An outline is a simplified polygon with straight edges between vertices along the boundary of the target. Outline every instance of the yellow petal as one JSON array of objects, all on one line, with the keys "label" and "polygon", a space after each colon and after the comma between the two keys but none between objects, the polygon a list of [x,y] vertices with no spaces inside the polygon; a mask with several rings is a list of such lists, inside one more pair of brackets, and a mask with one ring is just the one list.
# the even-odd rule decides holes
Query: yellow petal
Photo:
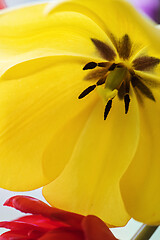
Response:
[{"label": "yellow petal", "polygon": [[[78,96],[88,85],[88,81],[82,81],[85,73],[82,68],[87,60],[82,58],[60,57],[52,57],[52,59],[44,59],[45,63],[43,64],[40,58],[40,62],[43,67],[40,71],[35,71],[34,74],[28,75],[21,78],[9,80],[17,73],[18,69],[21,70],[21,66],[15,70],[14,68],[4,74],[4,79],[9,81],[1,81],[0,94],[1,98],[0,103],[0,181],[0,187],[18,191],[29,190],[42,186],[50,181],[50,177],[46,176],[43,171],[42,160],[44,151],[46,147],[52,139],[54,134],[69,120],[91,105],[93,98],[95,99],[94,93],[89,96],[83,101],[78,100]],[[38,62],[33,59],[32,67],[36,69]],[[30,61],[26,64],[26,70],[30,65]],[[56,168],[53,169],[56,175]]]},{"label": "yellow petal", "polygon": [[67,1],[60,1],[60,4],[50,3],[46,8],[45,12],[51,14],[58,12],[72,11],[81,13],[89,17],[101,27],[108,35],[112,34],[116,37],[121,37],[125,34],[127,34],[131,37],[131,41],[137,40],[135,41],[142,46],[148,43],[148,45],[153,43],[155,49],[160,50],[159,41],[160,35],[160,31],[155,27],[155,23],[150,20],[151,19],[146,18],[136,11],[134,7],[130,5],[127,1],[121,0],[101,0],[97,1],[85,0],[71,0]]},{"label": "yellow petal", "polygon": [[0,36],[0,73],[4,72],[10,67],[20,62],[35,58],[48,56],[59,55],[70,55],[91,56],[93,57],[97,55],[95,48],[90,38],[100,38],[103,42],[106,37],[105,33],[99,27],[99,26],[86,16],[82,15],[78,13],[61,13],[53,15],[47,15],[49,16],[44,15],[44,9],[47,4],[38,4],[36,5],[30,6],[13,10],[14,11],[4,11],[0,16],[0,23],[1,27]]},{"label": "yellow petal", "polygon": [[[118,99],[114,99],[113,107],[106,121],[103,120],[102,115],[104,108],[102,101],[97,102],[97,103],[77,140],[70,160],[63,171],[57,179],[43,188],[43,195],[50,204],[63,209],[83,214],[93,214],[98,216],[111,225],[124,225],[129,219],[123,204],[120,193],[119,184],[120,179],[131,160],[135,152],[137,145],[139,134],[139,119],[136,99],[134,97],[131,102],[130,110],[126,117],[124,113],[124,106],[123,101],[119,101]],[[63,138],[67,141],[71,141],[64,133]]]},{"label": "yellow petal", "polygon": [[159,189],[160,179],[160,175],[159,171],[160,167],[160,146],[159,142],[160,130],[160,122],[159,118],[160,114],[160,104],[159,102],[160,96],[159,92],[154,91],[154,95],[157,101],[156,103],[148,99],[143,99],[144,105],[140,104],[140,139],[137,151],[131,164],[122,178],[120,186],[124,203],[127,210],[130,216],[139,221],[150,225],[155,224],[160,224],[160,193]]},{"label": "yellow petal", "polygon": [[[51,181],[59,175],[64,168],[66,164],[70,159],[78,138],[82,131],[84,126],[87,121],[89,116],[92,109],[91,105],[89,107],[79,114],[77,115],[69,121],[58,131],[56,133],[45,150],[43,156],[43,170],[46,176],[50,177]],[[94,102],[93,100],[93,107],[95,103],[96,105],[96,97]]]}]

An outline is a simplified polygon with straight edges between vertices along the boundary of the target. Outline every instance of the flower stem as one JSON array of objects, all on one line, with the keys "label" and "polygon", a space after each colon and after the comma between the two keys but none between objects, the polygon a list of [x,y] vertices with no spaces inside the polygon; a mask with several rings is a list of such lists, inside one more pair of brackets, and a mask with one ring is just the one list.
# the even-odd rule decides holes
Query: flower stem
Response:
[{"label": "flower stem", "polygon": [[150,238],[156,230],[158,227],[159,226],[149,226],[145,224],[143,224],[133,237],[132,236],[131,240],[149,240]]}]

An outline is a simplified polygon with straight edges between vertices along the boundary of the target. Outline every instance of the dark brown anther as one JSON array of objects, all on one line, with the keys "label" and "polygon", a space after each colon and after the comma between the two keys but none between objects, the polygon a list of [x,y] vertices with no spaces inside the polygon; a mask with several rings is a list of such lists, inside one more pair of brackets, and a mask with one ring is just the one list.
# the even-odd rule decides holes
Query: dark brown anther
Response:
[{"label": "dark brown anther", "polygon": [[127,114],[128,113],[130,100],[129,94],[125,94],[124,96],[125,110],[125,114]]},{"label": "dark brown anther", "polygon": [[83,70],[85,70],[94,69],[97,65],[98,64],[94,62],[90,62],[86,64],[83,68]]},{"label": "dark brown anther", "polygon": [[110,112],[110,110],[112,106],[112,99],[110,99],[107,103],[106,107],[105,108],[104,115],[104,119],[105,121],[107,117],[109,112]]},{"label": "dark brown anther", "polygon": [[138,79],[140,79],[135,75],[134,74],[131,78],[131,82],[133,87],[136,87]]},{"label": "dark brown anther", "polygon": [[101,62],[97,64],[99,68],[100,67],[109,67],[107,66],[111,63],[107,62]]},{"label": "dark brown anther", "polygon": [[108,71],[112,71],[116,68],[117,64],[113,63],[109,68]]},{"label": "dark brown anther", "polygon": [[123,100],[124,96],[126,92],[125,85],[123,81],[118,91],[118,96],[120,100]]},{"label": "dark brown anther", "polygon": [[125,90],[126,94],[129,94],[130,88],[130,82],[128,78],[125,82]]},{"label": "dark brown anther", "polygon": [[96,85],[91,85],[93,86],[90,86],[83,91],[79,96],[78,99],[82,99],[83,98],[91,92],[96,88]]},{"label": "dark brown anther", "polygon": [[96,84],[98,86],[104,84],[106,80],[106,78],[102,78],[98,80]]}]

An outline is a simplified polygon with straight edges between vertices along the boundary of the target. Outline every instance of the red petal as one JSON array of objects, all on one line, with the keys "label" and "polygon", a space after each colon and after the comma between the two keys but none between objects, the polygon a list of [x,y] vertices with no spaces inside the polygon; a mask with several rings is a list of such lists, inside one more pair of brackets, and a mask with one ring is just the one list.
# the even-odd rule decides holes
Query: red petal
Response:
[{"label": "red petal", "polygon": [[24,196],[20,195],[18,196],[19,195],[12,197],[5,202],[4,205],[12,207],[25,213],[40,214],[51,219],[58,221],[60,221],[72,226],[72,227],[80,229],[81,227],[81,222],[83,218],[83,216],[78,214],[73,213],[58,209],[50,206],[39,200],[32,197]]},{"label": "red petal", "polygon": [[44,234],[41,233],[34,230],[30,232],[29,231],[28,236],[33,240],[34,239],[38,239],[44,235]]},{"label": "red petal", "polygon": [[40,215],[28,215],[30,216],[25,216],[18,219],[14,221],[16,221],[32,224],[32,225],[37,226],[49,231],[50,230],[60,227],[69,226],[64,224],[63,223],[50,220],[50,219]]},{"label": "red petal", "polygon": [[54,240],[52,239],[57,240],[84,240],[84,236],[82,232],[80,231],[73,231],[69,229],[65,228],[57,229],[53,231],[49,232],[41,237],[41,238],[38,239],[41,240]]},{"label": "red petal", "polygon": [[[0,222],[0,227],[6,228],[11,230],[15,232],[15,233],[22,234],[28,236],[32,236],[33,240],[35,238],[35,236],[40,237],[47,232],[57,228],[66,226],[66,225],[59,223],[61,222],[51,221],[51,220],[40,215],[32,215],[28,216],[25,216],[9,222],[7,221]],[[34,238],[33,237],[34,235]]]},{"label": "red petal", "polygon": [[0,1],[0,9],[2,9],[6,7],[5,1],[1,0]]},{"label": "red petal", "polygon": [[15,233],[11,231],[4,233],[1,235],[0,236],[0,240],[34,240],[29,237]]},{"label": "red petal", "polygon": [[38,227],[31,224],[15,221],[9,221],[11,222],[5,221],[4,222],[0,222],[0,227],[9,229],[15,232],[16,233],[26,235],[28,235],[28,233],[34,230],[35,230],[41,233],[45,233],[46,231],[43,229]]},{"label": "red petal", "polygon": [[21,211],[22,212],[26,213],[30,213],[34,214],[34,212],[37,214],[41,214],[42,211],[40,210],[45,209],[46,211],[50,211],[50,208],[52,208],[43,202],[35,198],[28,196],[18,195],[13,197],[12,197],[7,200],[6,201],[3,205],[6,206],[14,207],[16,209]]},{"label": "red petal", "polygon": [[112,233],[103,221],[97,217],[95,216],[89,215],[85,217],[84,218],[82,222],[82,227],[84,231],[85,239],[86,240],[116,240],[116,239]]}]

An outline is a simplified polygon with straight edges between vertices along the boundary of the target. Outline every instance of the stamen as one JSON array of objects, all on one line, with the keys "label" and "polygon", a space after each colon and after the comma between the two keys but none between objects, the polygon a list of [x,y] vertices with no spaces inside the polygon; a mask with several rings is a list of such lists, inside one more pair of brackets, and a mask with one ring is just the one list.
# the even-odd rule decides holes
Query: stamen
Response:
[{"label": "stamen", "polygon": [[128,113],[130,100],[129,94],[125,94],[124,96],[125,110],[125,114],[127,114]]},{"label": "stamen", "polygon": [[112,71],[116,68],[117,64],[113,63],[109,68],[108,71]]},{"label": "stamen", "polygon": [[105,108],[104,115],[104,119],[105,121],[107,117],[110,110],[112,106],[112,99],[110,99],[107,103],[106,107]]},{"label": "stamen", "polygon": [[[153,101],[156,101],[154,96],[150,88],[151,87],[160,86],[160,81],[155,81],[148,76],[142,78],[138,72],[139,71],[144,71],[153,70],[160,63],[160,59],[154,57],[146,56],[141,56],[137,58],[132,61],[132,67],[127,65],[130,65],[130,61],[124,61],[128,60],[135,50],[135,47],[132,43],[130,37],[126,34],[119,38],[110,33],[110,39],[114,45],[113,48],[109,45],[104,42],[97,39],[91,38],[91,40],[101,56],[101,57],[105,59],[98,63],[94,62],[88,62],[83,68],[83,70],[94,69],[93,71],[89,71],[84,78],[86,80],[93,80],[97,81],[95,84],[90,86],[83,91],[78,97],[79,99],[83,98],[91,92],[97,87],[97,91],[104,99],[108,101],[105,107],[104,114],[104,119],[105,121],[112,107],[112,102],[114,97],[118,94],[119,99],[123,100],[125,105],[125,114],[128,114],[131,99],[130,98],[130,83],[135,88],[135,92],[139,102],[139,98],[143,102],[141,97],[145,96]],[[116,54],[122,59],[119,63],[115,63]],[[104,88],[102,87],[98,87],[97,86],[105,84]],[[147,73],[144,74],[147,75]]]},{"label": "stamen", "polygon": [[115,59],[116,55],[116,54],[112,48],[110,46],[103,42],[97,39],[95,39],[91,38],[92,41],[100,53],[101,56],[105,59],[109,61],[113,61]]},{"label": "stamen", "polygon": [[96,85],[91,85],[93,86],[90,86],[83,91],[79,96],[78,99],[82,99],[83,98],[91,92],[96,88]]},{"label": "stamen", "polygon": [[99,68],[100,67],[108,67],[109,63],[110,62],[101,62],[97,64]]},{"label": "stamen", "polygon": [[138,76],[134,75],[136,76],[132,76],[131,81],[133,87],[137,87],[143,95],[144,95],[148,98],[154,101],[156,101],[152,92],[141,80]]},{"label": "stamen", "polygon": [[122,100],[126,92],[124,83],[123,81],[118,91],[118,97]]},{"label": "stamen", "polygon": [[148,71],[153,69],[160,63],[160,59],[154,57],[146,56],[141,56],[143,57],[136,58],[133,62],[133,67],[137,70],[144,71]]},{"label": "stamen", "polygon": [[106,80],[106,78],[102,78],[98,80],[96,84],[98,86],[104,84]]},{"label": "stamen", "polygon": [[98,68],[100,69],[95,69],[89,72],[84,78],[84,80],[93,80],[93,79],[97,80],[103,77],[107,74],[108,70],[109,69],[103,68]]},{"label": "stamen", "polygon": [[125,90],[127,94],[129,93],[130,89],[130,82],[126,80],[125,85],[126,90],[125,88]]},{"label": "stamen", "polygon": [[86,64],[83,68],[83,70],[94,69],[97,65],[98,64],[94,62],[90,62]]}]

